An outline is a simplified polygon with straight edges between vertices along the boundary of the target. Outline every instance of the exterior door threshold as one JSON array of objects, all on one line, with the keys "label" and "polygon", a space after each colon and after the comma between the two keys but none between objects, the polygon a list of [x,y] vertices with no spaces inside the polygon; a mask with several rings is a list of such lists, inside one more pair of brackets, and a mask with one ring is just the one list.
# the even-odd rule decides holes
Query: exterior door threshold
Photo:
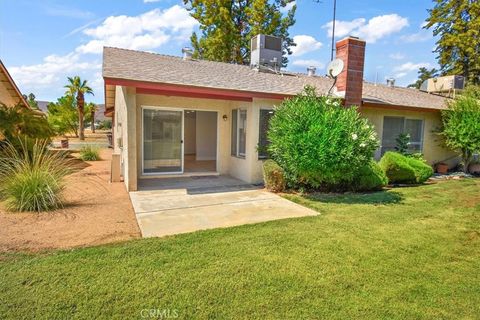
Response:
[{"label": "exterior door threshold", "polygon": [[214,171],[210,172],[189,172],[176,174],[172,174],[152,175],[145,175],[140,177],[140,179],[151,179],[172,178],[177,178],[192,177],[213,176],[218,176],[220,175],[217,171]]}]

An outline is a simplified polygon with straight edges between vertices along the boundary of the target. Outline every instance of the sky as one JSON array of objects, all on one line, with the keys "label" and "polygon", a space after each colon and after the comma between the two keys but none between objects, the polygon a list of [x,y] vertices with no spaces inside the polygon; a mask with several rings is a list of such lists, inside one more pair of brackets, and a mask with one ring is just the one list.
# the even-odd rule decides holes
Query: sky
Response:
[{"label": "sky", "polygon": [[[103,45],[181,56],[181,48],[189,45],[189,38],[192,32],[198,30],[198,22],[187,13],[182,1],[170,0],[93,0],[71,1],[49,0],[0,0],[0,57],[23,93],[33,92],[39,100],[54,101],[64,94],[67,77],[78,75],[87,80],[96,94],[88,100],[99,103],[103,102],[103,80],[101,74]],[[337,0],[336,41],[353,34],[367,41],[366,58],[364,77],[367,81],[383,83],[390,77],[396,78],[396,85],[405,86],[415,81],[419,67],[438,67],[434,54],[435,40],[431,31],[422,28],[433,4],[431,0]],[[333,0],[297,0],[296,24],[289,30],[297,45],[289,59],[287,70],[306,73],[306,68],[311,65],[316,66],[318,74],[325,74],[325,67],[330,60],[331,48],[331,29],[333,13]]]}]

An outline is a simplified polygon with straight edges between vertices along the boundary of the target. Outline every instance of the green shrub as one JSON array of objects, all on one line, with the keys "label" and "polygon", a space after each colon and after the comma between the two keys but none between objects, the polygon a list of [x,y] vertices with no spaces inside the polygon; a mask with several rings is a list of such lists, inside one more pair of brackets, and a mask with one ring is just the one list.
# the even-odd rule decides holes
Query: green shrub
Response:
[{"label": "green shrub", "polygon": [[285,100],[276,110],[269,123],[268,137],[270,144],[268,148],[271,156],[284,170],[287,183],[292,187],[304,186],[316,188],[345,184],[353,180],[355,173],[355,168],[359,168],[368,164],[378,146],[378,140],[374,129],[367,119],[361,117],[356,108],[348,108],[342,107],[339,100],[321,96],[317,96],[312,88],[306,88],[304,93],[293,98]]},{"label": "green shrub", "polygon": [[275,192],[281,192],[285,190],[286,184],[284,173],[284,171],[274,160],[268,159],[263,164],[263,174],[265,186],[268,190]]},{"label": "green shrub", "polygon": [[350,191],[370,191],[381,190],[384,186],[388,184],[388,179],[385,173],[377,163],[373,159],[367,165],[363,166],[357,171],[355,176],[350,186]]},{"label": "green shrub", "polygon": [[80,151],[80,159],[82,159],[84,161],[96,161],[101,160],[99,153],[99,148],[95,146],[89,145],[85,145],[87,146],[83,146]]},{"label": "green shrub", "polygon": [[0,156],[0,196],[5,202],[8,209],[18,211],[36,211],[38,212],[58,208],[62,206],[62,199],[61,192],[64,187],[64,177],[72,171],[65,157],[65,153],[54,153],[49,151],[46,142],[37,141],[29,151],[27,144],[20,143],[21,148],[18,151],[12,144],[8,143],[4,146]]},{"label": "green shrub", "polygon": [[385,172],[390,183],[397,183],[412,184],[425,182],[433,173],[433,169],[427,164],[420,160],[409,157],[407,157],[395,152],[387,152],[380,161],[380,166]]},{"label": "green shrub", "polygon": [[408,160],[409,165],[414,169],[417,184],[418,183],[423,183],[426,181],[433,175],[434,171],[432,167],[421,160],[416,159],[409,157]]}]

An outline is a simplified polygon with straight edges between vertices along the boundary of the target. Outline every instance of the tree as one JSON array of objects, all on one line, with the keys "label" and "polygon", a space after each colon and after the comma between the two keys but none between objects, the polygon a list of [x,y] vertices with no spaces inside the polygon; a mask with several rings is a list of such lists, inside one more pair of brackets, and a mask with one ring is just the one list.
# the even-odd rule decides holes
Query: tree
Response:
[{"label": "tree", "polygon": [[82,80],[78,75],[74,77],[68,77],[69,84],[64,87],[67,88],[66,94],[76,97],[76,104],[78,112],[79,128],[79,140],[85,140],[84,133],[84,106],[85,102],[84,97],[85,94],[93,94],[93,90],[87,85],[87,80]]},{"label": "tree", "polygon": [[73,133],[78,138],[78,131],[79,125],[78,118],[78,114],[77,110],[75,106],[75,100],[73,96],[69,95],[66,95],[56,100],[58,101],[54,103],[50,103],[47,105],[48,115],[48,121],[57,134],[62,135],[69,133]]},{"label": "tree", "polygon": [[192,17],[199,21],[201,33],[200,37],[194,32],[191,37],[191,43],[194,49],[194,57],[209,60],[224,62],[232,62],[240,64],[248,64],[250,60],[250,39],[254,36],[261,33],[281,37],[283,41],[283,47],[284,57],[282,63],[284,67],[288,61],[286,54],[292,54],[290,47],[295,45],[293,40],[289,35],[288,29],[295,23],[294,17],[296,8],[295,4],[284,16],[281,10],[294,0],[276,0],[272,1],[262,0],[239,0],[233,1],[219,0],[183,0]]},{"label": "tree", "polygon": [[424,68],[426,67],[421,67],[418,72],[418,80],[414,83],[408,85],[409,88],[413,88],[420,89],[420,88],[424,81],[428,80],[428,79],[437,77],[439,76],[439,72],[438,70],[434,68],[430,69]]},{"label": "tree", "polygon": [[24,98],[32,109],[39,110],[38,103],[36,100],[36,96],[32,93],[31,93],[27,95],[24,94],[23,96]]},{"label": "tree", "polygon": [[452,149],[460,152],[463,162],[465,172],[467,172],[473,156],[476,152],[480,152],[480,87],[470,87],[461,95],[457,96],[455,100],[448,105],[448,109],[442,112],[443,128],[442,134],[445,138],[446,145]]},{"label": "tree", "polygon": [[435,4],[434,8],[429,11],[430,15],[424,28],[433,28],[433,34],[439,37],[435,51],[433,51],[439,54],[437,58],[443,74],[456,74],[463,75],[470,84],[480,84],[480,2],[477,0],[434,0]]},{"label": "tree", "polygon": [[95,133],[95,114],[98,110],[98,106],[94,103],[88,103],[85,108],[85,111],[88,116],[88,119],[86,116],[86,119],[89,123],[90,121],[91,129],[92,133]]}]

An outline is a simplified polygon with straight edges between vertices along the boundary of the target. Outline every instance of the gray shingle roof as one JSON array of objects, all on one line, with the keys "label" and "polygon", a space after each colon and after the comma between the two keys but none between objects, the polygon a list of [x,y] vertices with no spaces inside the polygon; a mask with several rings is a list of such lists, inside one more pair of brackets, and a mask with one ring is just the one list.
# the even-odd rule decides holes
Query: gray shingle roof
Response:
[{"label": "gray shingle roof", "polygon": [[[294,95],[302,91],[305,85],[311,85],[316,87],[319,93],[327,93],[333,83],[332,79],[320,76],[309,77],[304,74],[286,72],[282,74],[259,72],[247,66],[201,60],[184,60],[178,57],[124,49],[105,47],[103,54],[103,78],[109,78],[193,86],[211,88],[286,95]],[[438,109],[444,109],[445,98],[425,93],[418,90],[398,87],[393,88],[382,85],[374,85],[364,81],[363,92],[363,97],[365,101],[403,106]]]}]

